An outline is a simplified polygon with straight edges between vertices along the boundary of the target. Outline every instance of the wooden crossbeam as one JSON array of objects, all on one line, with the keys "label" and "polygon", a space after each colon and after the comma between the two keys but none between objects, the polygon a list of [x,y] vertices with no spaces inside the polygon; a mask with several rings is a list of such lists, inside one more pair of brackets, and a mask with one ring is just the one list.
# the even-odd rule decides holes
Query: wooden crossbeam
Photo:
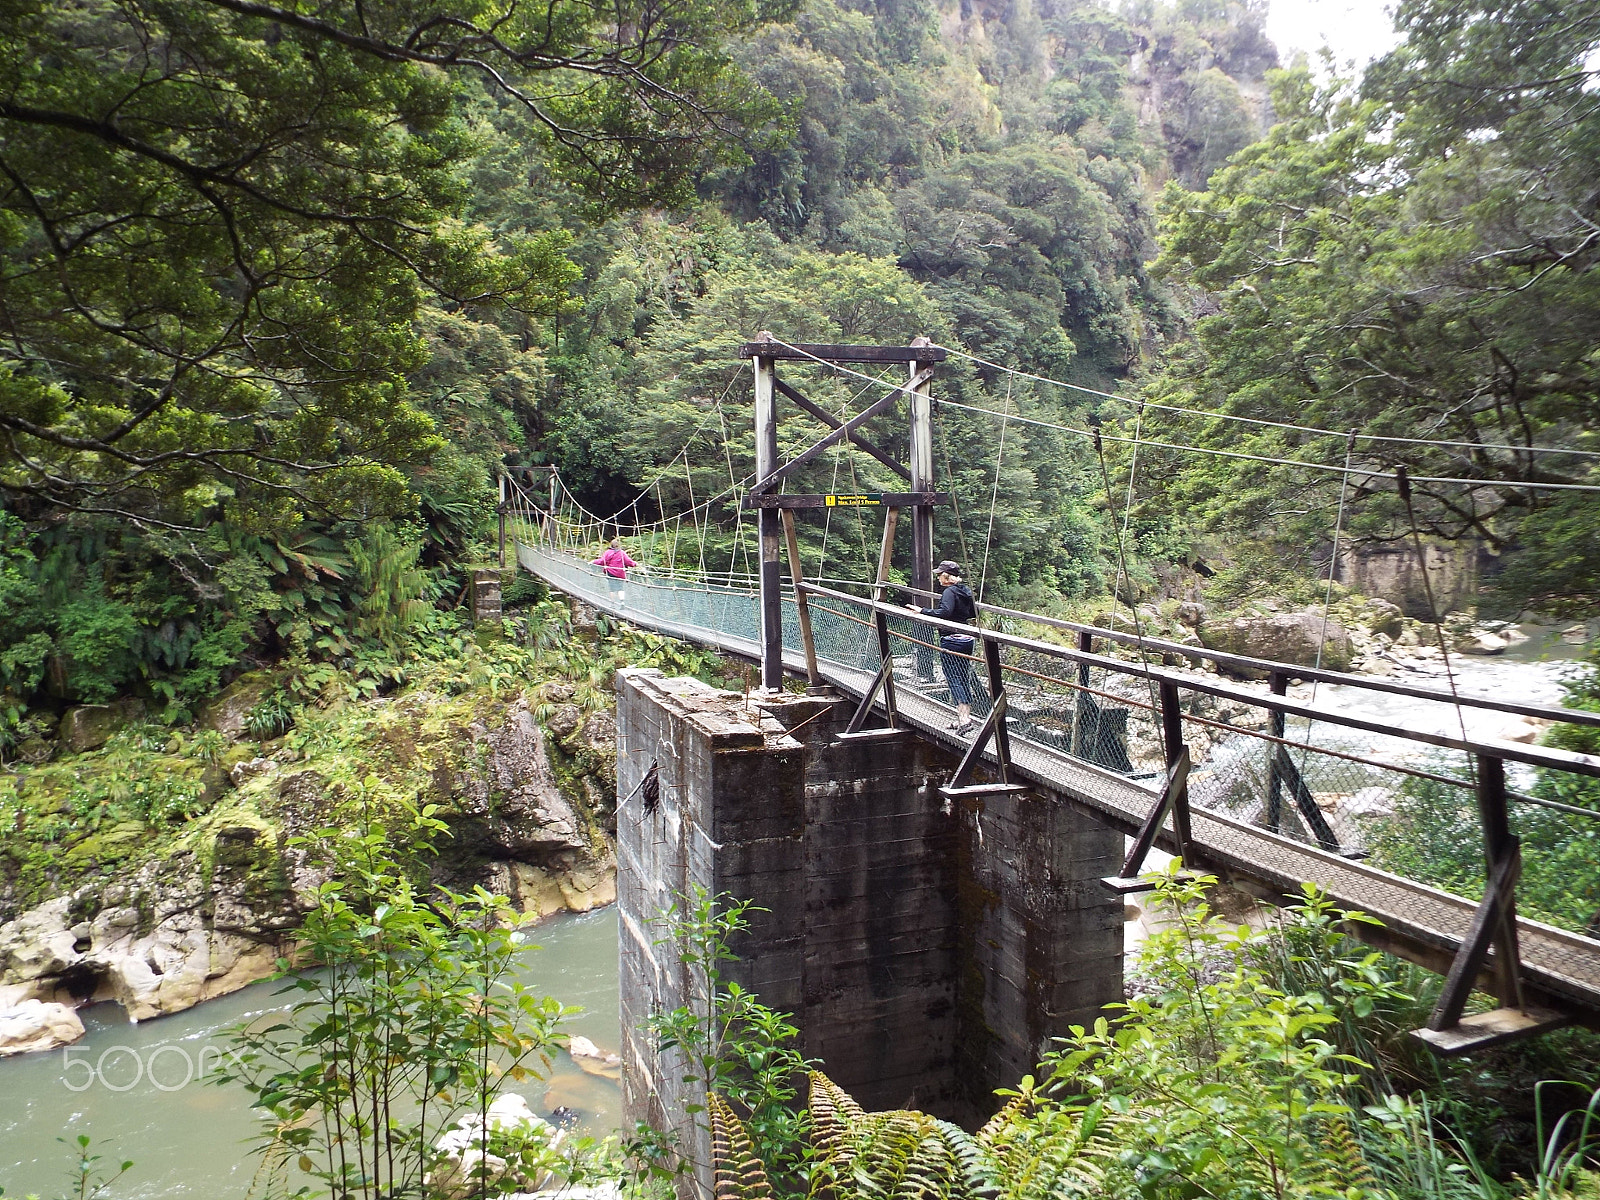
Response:
[{"label": "wooden crossbeam", "polygon": [[[803,410],[833,429],[839,429],[844,423],[820,406],[812,402],[800,392],[783,381],[775,379],[775,385],[778,391],[787,397]],[[911,477],[910,470],[858,431],[849,435],[849,440],[909,481]]]},{"label": "wooden crossbeam", "polygon": [[947,350],[929,345],[899,347],[833,344],[796,344],[793,348],[775,343],[758,341],[744,343],[739,350],[739,357],[785,360],[801,360],[820,359],[830,362],[879,363],[938,363],[947,360]]},{"label": "wooden crossbeam", "polygon": [[897,402],[903,392],[911,392],[933,377],[932,367],[922,370],[903,387],[892,390],[862,411],[834,429],[817,442],[761,480],[751,493],[758,494],[772,492],[781,481],[834,445],[851,437],[858,428],[877,415],[887,410]]},{"label": "wooden crossbeam", "polygon": [[807,494],[750,494],[743,505],[748,509],[803,509],[836,507],[879,507],[898,508],[949,503],[950,494],[942,492],[911,492],[905,493]]}]

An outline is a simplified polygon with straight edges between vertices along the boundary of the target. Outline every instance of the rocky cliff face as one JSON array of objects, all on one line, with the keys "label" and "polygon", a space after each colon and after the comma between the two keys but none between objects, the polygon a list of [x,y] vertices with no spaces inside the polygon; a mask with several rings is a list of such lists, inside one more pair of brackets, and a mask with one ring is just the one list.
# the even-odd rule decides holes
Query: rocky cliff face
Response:
[{"label": "rocky cliff face", "polygon": [[[135,1021],[178,1011],[270,975],[279,957],[293,952],[294,933],[323,875],[294,839],[349,820],[360,806],[403,800],[434,805],[453,835],[441,840],[433,871],[438,882],[458,889],[479,884],[509,895],[527,912],[584,911],[614,899],[615,724],[609,712],[583,710],[565,683],[549,683],[520,696],[442,695],[420,690],[310,718],[300,736],[232,747],[210,808],[165,834],[153,826],[140,827],[145,847],[110,862],[82,856],[83,876],[41,902],[15,903],[28,892],[6,879],[11,904],[0,925],[0,1054],[49,1048],[82,1035],[73,1008],[95,1000],[115,1000]],[[59,812],[49,783],[69,779],[82,791],[82,777],[100,765],[126,769],[126,760],[88,754],[41,768],[38,780],[13,780],[13,793],[37,804],[18,806],[16,824],[24,834],[35,809]],[[171,756],[150,759],[149,770],[180,772]],[[57,881],[70,879],[72,849],[64,846]]]}]

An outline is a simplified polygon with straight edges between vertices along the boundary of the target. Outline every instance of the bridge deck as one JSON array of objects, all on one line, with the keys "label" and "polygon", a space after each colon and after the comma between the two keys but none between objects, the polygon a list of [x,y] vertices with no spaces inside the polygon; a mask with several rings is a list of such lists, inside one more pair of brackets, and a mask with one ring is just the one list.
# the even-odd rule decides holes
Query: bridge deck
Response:
[{"label": "bridge deck", "polygon": [[[1296,896],[1303,881],[1324,887],[1338,906],[1363,911],[1383,922],[1382,931],[1362,932],[1367,939],[1439,971],[1446,970],[1472,919],[1476,902],[1375,868],[1211,810],[1191,808],[1192,855],[1200,864],[1279,895]],[[757,660],[760,651],[756,638],[734,627],[744,621],[726,620],[717,627],[688,618],[676,596],[675,607],[649,603],[652,588],[660,592],[688,590],[628,582],[634,603],[617,604],[604,581],[584,566],[540,548],[518,545],[519,563],[545,580],[601,610],[664,633]],[[1029,782],[1091,812],[1128,834],[1140,828],[1157,795],[1151,786],[1012,733],[1013,767]],[[1521,917],[1517,919],[1524,980],[1531,989],[1593,1018],[1600,1016],[1600,941]],[[939,700],[923,694],[897,673],[897,706],[902,722],[927,737],[958,750],[968,744],[946,728],[954,711]],[[818,664],[826,681],[857,699],[872,685],[873,672],[824,657]],[[699,589],[729,602],[745,601],[754,617],[754,597],[727,589]],[[798,651],[785,651],[789,667],[803,674],[804,662]],[[1165,849],[1176,850],[1168,834],[1157,840]]]}]

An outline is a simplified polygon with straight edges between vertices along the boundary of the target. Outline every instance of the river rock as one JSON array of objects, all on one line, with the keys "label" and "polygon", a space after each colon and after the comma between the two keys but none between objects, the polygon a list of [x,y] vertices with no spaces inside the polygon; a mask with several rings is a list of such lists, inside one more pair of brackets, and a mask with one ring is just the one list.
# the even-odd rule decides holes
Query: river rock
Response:
[{"label": "river rock", "polygon": [[[1205,625],[1200,632],[1206,647],[1227,653],[1304,666],[1316,665],[1320,646],[1322,668],[1332,670],[1346,670],[1352,661],[1352,645],[1349,633],[1336,619],[1325,619],[1321,612],[1300,611],[1260,616],[1240,616],[1223,623]],[[1262,673],[1230,669],[1230,673],[1259,677]]]},{"label": "river rock", "polygon": [[201,708],[198,722],[202,727],[216,730],[232,741],[244,735],[246,721],[250,713],[274,686],[274,678],[268,672],[250,672],[236,679]]},{"label": "river rock", "polygon": [[1385,599],[1375,597],[1366,601],[1361,614],[1368,628],[1375,633],[1380,633],[1392,638],[1399,638],[1404,626],[1404,616],[1400,607]]},{"label": "river rock", "polygon": [[1499,740],[1528,744],[1534,744],[1552,725],[1551,721],[1523,716],[1498,732],[1497,736]]},{"label": "river rock", "polygon": [[1455,640],[1455,648],[1458,652],[1475,655],[1494,655],[1503,652],[1510,644],[1508,640],[1495,633],[1484,630],[1469,630]]},{"label": "river rock", "polygon": [[1589,639],[1588,627],[1585,623],[1579,622],[1571,625],[1561,631],[1559,637],[1564,644],[1579,645],[1586,643]]},{"label": "river rock", "polygon": [[29,998],[9,1007],[0,1007],[0,1057],[55,1049],[76,1042],[84,1036],[85,1029],[76,1011],[67,1005]]},{"label": "river rock", "polygon": [[68,994],[84,999],[114,1000],[136,1021],[182,1010],[270,975],[275,970],[282,934],[301,919],[282,871],[275,838],[253,827],[231,826],[218,830],[208,864],[190,850],[147,864],[129,877],[110,884],[92,885],[45,903],[0,926],[0,984],[28,984],[37,995]]},{"label": "river rock", "polygon": [[143,701],[132,699],[116,701],[110,704],[81,706],[70,709],[63,715],[59,733],[61,744],[71,752],[80,753],[100,748],[118,731],[130,723],[140,719],[146,714]]}]

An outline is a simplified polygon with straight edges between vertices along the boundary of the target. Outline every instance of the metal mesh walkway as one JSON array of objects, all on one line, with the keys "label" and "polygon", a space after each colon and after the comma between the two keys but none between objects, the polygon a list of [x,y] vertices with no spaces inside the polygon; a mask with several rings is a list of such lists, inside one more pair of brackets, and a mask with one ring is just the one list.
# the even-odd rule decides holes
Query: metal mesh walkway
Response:
[{"label": "metal mesh walkway", "polygon": [[[1451,765],[1436,755],[1428,771],[1356,758],[1333,747],[1298,747],[1297,793],[1281,800],[1282,780],[1273,781],[1274,738],[1224,707],[1220,719],[1185,716],[1185,736],[1214,745],[1194,778],[1191,852],[1205,863],[1288,895],[1308,881],[1325,888],[1339,906],[1363,910],[1384,922],[1384,939],[1433,965],[1445,963],[1461,944],[1477,906],[1476,899],[1357,860],[1382,805],[1369,792],[1402,793],[1412,780],[1460,788],[1465,781],[1442,773]],[[1155,803],[1162,763],[1155,698],[1146,679],[1012,645],[1004,662],[1013,766],[1029,781],[1094,812],[1127,833],[1139,828]],[[743,588],[672,578],[614,580],[573,555],[518,541],[520,566],[566,593],[635,624],[749,657],[760,656],[758,596]],[[1570,928],[1518,916],[1523,977],[1531,986],[1592,1011],[1600,1011],[1600,942],[1579,932],[1593,919],[1580,898],[1572,911],[1553,914]],[[889,618],[898,710],[904,723],[956,749],[966,745],[946,728],[953,714],[940,667],[936,633],[909,613]],[[826,680],[850,695],[864,695],[880,667],[879,647],[869,604],[831,596],[810,601],[817,664]],[[786,663],[803,671],[804,657],[796,603],[785,599],[783,639]],[[1482,842],[1470,821],[1461,821],[1458,834],[1469,853]],[[1195,690],[1228,692],[1195,679]],[[1386,773],[1394,777],[1384,789],[1371,782]]]}]

